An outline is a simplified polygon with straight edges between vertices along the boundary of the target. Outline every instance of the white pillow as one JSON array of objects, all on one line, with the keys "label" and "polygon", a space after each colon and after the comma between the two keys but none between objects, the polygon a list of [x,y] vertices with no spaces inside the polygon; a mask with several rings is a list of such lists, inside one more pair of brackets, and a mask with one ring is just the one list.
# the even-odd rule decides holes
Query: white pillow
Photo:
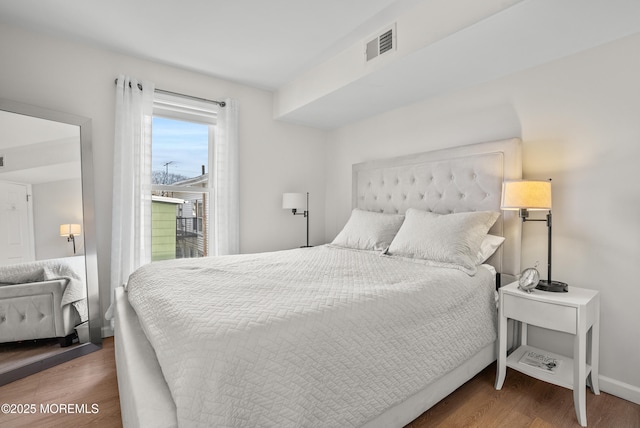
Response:
[{"label": "white pillow", "polygon": [[401,227],[388,250],[389,255],[425,260],[431,265],[459,269],[473,276],[477,270],[476,257],[483,239],[500,214],[496,212],[485,211],[479,212],[468,212],[443,215],[412,209],[408,209],[405,214],[405,219]]},{"label": "white pillow", "polygon": [[488,234],[483,238],[483,239],[479,250],[477,254],[476,260],[476,264],[479,265],[483,263],[490,258],[501,245],[505,241],[504,237]]},{"label": "white pillow", "polygon": [[354,209],[347,223],[342,230],[331,243],[337,246],[365,250],[369,250],[386,251],[398,231],[404,220],[404,215],[388,214],[366,211],[358,209]]}]

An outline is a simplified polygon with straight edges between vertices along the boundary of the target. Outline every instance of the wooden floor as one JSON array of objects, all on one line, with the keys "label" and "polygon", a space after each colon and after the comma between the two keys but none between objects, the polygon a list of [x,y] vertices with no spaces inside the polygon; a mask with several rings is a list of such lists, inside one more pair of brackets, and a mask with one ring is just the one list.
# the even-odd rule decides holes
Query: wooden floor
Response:
[{"label": "wooden floor", "polygon": [[[121,427],[119,398],[117,386],[113,337],[103,341],[103,349],[0,387],[0,405],[6,403],[18,405],[36,405],[35,414],[5,414],[0,409],[0,427],[60,428],[65,427]],[[62,405],[77,405],[79,413],[71,414],[62,409]],[[80,407],[85,404],[85,408]],[[92,407],[96,404],[97,408]]]},{"label": "wooden floor", "polygon": [[[576,417],[573,402],[573,391],[532,378],[508,368],[504,386],[499,392],[494,389],[496,363],[494,363],[467,383],[426,412],[406,428],[461,427],[524,427],[531,428],[580,427]],[[640,406],[630,402],[602,392],[598,397],[587,390],[587,422],[589,428],[640,428]]]},{"label": "wooden floor", "polygon": [[[0,403],[34,404],[39,408],[35,415],[0,414],[0,427],[75,427],[97,426],[103,428],[121,428],[120,411],[115,366],[113,338],[104,340],[102,350],[90,354],[4,386],[0,388]],[[501,391],[496,391],[493,387],[495,376],[495,364],[493,364],[406,427],[409,428],[458,427],[507,427],[511,428],[528,427],[533,428],[578,427],[573,406],[572,391],[533,379],[512,370],[508,370],[505,385]],[[587,391],[587,414],[588,426],[594,428],[640,428],[640,406],[604,393],[598,397]],[[84,413],[72,414],[59,413],[59,404],[85,404]],[[58,414],[42,414],[39,407],[48,405],[50,410],[58,410]]]}]

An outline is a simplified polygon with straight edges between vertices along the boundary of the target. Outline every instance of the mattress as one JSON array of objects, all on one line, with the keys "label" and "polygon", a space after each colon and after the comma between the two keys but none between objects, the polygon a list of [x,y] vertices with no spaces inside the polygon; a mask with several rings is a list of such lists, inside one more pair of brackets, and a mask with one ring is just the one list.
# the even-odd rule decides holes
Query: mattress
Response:
[{"label": "mattress", "polygon": [[361,426],[415,394],[493,343],[496,337],[496,319],[493,278],[490,272],[481,268],[474,277],[453,269],[428,267],[418,261],[400,260],[375,253],[321,246],[273,253],[169,261],[150,264],[134,272],[128,284],[128,298],[155,353],[175,405],[179,426],[292,426]]}]

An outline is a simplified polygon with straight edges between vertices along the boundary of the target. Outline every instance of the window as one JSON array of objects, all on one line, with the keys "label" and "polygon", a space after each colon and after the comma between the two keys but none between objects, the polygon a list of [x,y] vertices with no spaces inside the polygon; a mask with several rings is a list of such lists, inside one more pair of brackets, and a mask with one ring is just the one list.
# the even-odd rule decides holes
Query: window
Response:
[{"label": "window", "polygon": [[210,216],[211,210],[209,205],[213,194],[212,178],[209,172],[212,164],[213,140],[215,134],[216,118],[214,107],[205,102],[162,93],[155,93],[152,127],[152,261],[177,258],[201,257],[210,255],[209,244],[212,240]]}]

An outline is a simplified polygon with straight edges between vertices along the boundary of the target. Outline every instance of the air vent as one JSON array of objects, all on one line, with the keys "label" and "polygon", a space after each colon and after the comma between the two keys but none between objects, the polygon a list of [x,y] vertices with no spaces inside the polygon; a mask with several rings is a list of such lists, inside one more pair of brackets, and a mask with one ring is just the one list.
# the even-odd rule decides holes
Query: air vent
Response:
[{"label": "air vent", "polygon": [[395,41],[396,37],[395,30],[395,23],[391,28],[387,28],[380,33],[380,35],[376,36],[374,39],[370,40],[366,43],[366,61],[369,61],[381,55],[391,51],[395,49]]},{"label": "air vent", "polygon": [[0,155],[0,168],[4,167],[4,156],[2,155]]},{"label": "air vent", "polygon": [[382,54],[392,49],[393,47],[393,30],[390,29],[379,37],[379,48],[380,54]]}]

